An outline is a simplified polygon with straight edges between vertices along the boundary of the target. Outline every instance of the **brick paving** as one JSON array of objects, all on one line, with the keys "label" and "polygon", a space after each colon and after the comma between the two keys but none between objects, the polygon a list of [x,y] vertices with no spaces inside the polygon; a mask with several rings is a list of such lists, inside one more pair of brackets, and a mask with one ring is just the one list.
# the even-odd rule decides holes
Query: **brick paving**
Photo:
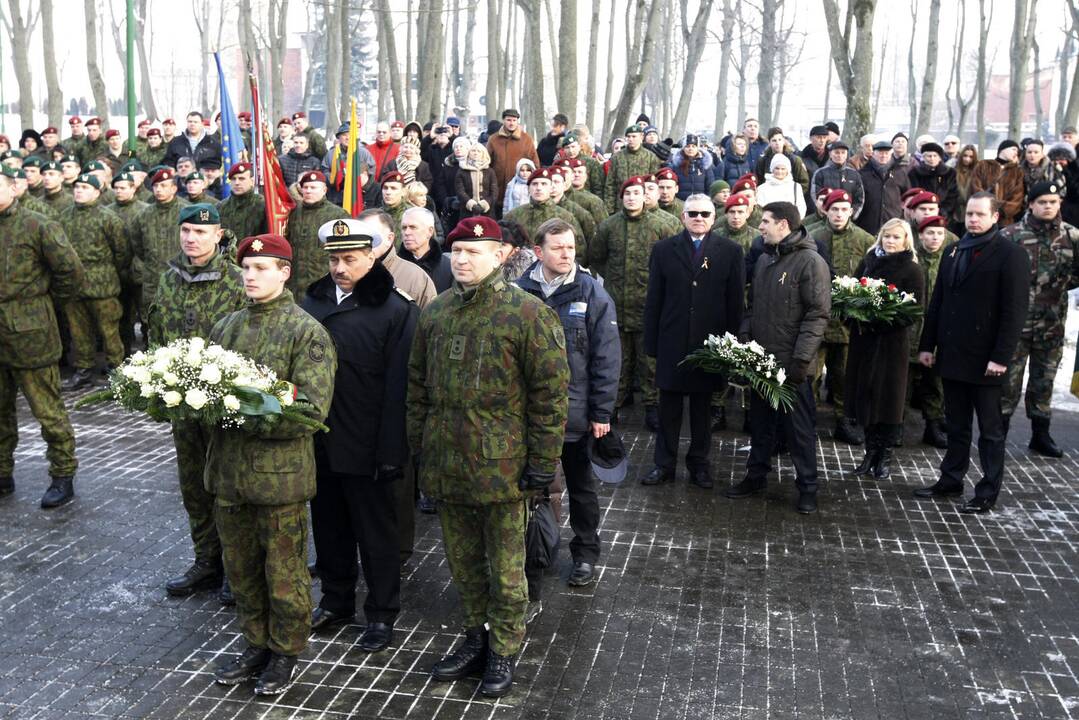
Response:
[{"label": "brick paving", "polygon": [[626,484],[601,490],[603,551],[597,585],[582,590],[565,587],[569,558],[547,579],[545,612],[530,626],[513,693],[497,703],[477,696],[474,683],[431,684],[427,669],[458,640],[459,616],[434,517],[419,516],[416,554],[403,584],[403,610],[392,650],[369,656],[352,648],[362,628],[355,624],[312,642],[301,658],[296,684],[276,700],[254,700],[250,684],[228,688],[212,683],[213,661],[243,647],[235,617],[208,593],[181,600],[166,597],[163,582],[190,561],[190,544],[178,494],[171,443],[164,426],[107,409],[74,413],[81,465],[75,503],[47,514],[36,507],[46,479],[38,426],[21,404],[15,494],[0,501],[0,718],[596,718],[803,718],[808,719],[1079,718],[1079,496],[1079,413],[1064,413],[1053,427],[1068,456],[1058,462],[1033,456],[1025,449],[1029,428],[1017,420],[999,510],[984,516],[959,516],[950,502],[914,501],[908,489],[933,480],[941,452],[915,444],[921,428],[909,427],[893,478],[883,483],[843,477],[861,451],[830,440],[828,412],[821,416],[821,512],[809,518],[795,514],[791,469],[782,461],[765,497],[735,502],[722,497],[723,486],[742,478],[746,439],[733,431],[714,435],[715,491],[688,488],[682,467],[676,485],[647,489],[636,482],[650,467],[652,440],[631,414],[624,435],[632,463]]}]

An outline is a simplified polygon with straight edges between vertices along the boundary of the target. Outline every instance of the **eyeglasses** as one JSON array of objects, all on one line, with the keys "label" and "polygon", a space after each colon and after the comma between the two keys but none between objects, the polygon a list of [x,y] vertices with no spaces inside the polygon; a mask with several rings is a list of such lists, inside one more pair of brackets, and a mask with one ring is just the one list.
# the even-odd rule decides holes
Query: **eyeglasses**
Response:
[{"label": "eyeglasses", "polygon": [[713,213],[711,211],[707,211],[687,210],[686,215],[691,218],[697,218],[701,217],[706,218],[711,217]]}]

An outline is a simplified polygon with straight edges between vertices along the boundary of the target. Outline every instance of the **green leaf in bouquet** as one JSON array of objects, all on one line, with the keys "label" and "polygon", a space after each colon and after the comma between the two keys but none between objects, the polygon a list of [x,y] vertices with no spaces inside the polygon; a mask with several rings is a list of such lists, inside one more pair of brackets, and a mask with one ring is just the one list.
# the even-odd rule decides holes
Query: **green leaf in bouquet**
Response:
[{"label": "green leaf in bouquet", "polygon": [[274,396],[252,387],[242,387],[238,386],[233,389],[233,393],[240,402],[239,413],[246,416],[276,416],[282,414],[282,407],[278,398]]}]

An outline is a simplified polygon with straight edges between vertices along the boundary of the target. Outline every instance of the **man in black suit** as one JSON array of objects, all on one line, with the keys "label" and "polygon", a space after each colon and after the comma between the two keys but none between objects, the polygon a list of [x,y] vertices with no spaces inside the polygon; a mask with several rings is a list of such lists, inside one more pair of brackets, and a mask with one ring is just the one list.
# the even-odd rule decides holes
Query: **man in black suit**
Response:
[{"label": "man in black suit", "polygon": [[659,391],[659,430],[656,434],[654,468],[642,482],[648,486],[674,480],[684,398],[689,397],[691,442],[686,461],[691,483],[703,488],[713,487],[708,458],[710,443],[710,407],[712,391],[723,389],[723,377],[679,364],[688,353],[702,347],[709,334],[737,333],[742,319],[745,281],[743,251],[737,243],[710,232],[715,220],[713,203],[706,194],[693,194],[686,199],[682,213],[683,233],[658,241],[651,252],[648,284],[644,312],[644,346],[646,354],[656,358],[656,384]]},{"label": "man in black suit", "polygon": [[1023,249],[998,234],[999,202],[990,192],[977,192],[968,199],[965,214],[967,232],[960,241],[945,249],[926,316],[919,346],[919,362],[926,367],[936,366],[942,379],[948,447],[940,467],[941,477],[934,485],[914,490],[915,497],[930,498],[962,495],[964,478],[969,465],[973,415],[977,413],[979,428],[978,449],[983,476],[975,488],[975,496],[958,507],[962,513],[985,513],[994,506],[1002,483],[1005,454],[1005,435],[1001,411],[1002,388],[1008,364],[1013,358],[1027,312],[1030,277],[1028,257]]}]

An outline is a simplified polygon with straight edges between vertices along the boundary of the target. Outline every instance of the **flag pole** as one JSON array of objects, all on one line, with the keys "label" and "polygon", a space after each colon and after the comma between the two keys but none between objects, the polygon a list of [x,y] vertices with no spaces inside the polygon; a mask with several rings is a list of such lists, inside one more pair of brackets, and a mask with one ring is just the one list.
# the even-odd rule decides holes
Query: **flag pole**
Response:
[{"label": "flag pole", "polygon": [[134,0],[127,0],[126,7],[127,14],[126,43],[127,54],[126,71],[126,88],[128,120],[128,147],[133,152],[135,147],[137,102],[135,91],[135,80],[134,65],[136,52],[135,47],[135,23]]}]

